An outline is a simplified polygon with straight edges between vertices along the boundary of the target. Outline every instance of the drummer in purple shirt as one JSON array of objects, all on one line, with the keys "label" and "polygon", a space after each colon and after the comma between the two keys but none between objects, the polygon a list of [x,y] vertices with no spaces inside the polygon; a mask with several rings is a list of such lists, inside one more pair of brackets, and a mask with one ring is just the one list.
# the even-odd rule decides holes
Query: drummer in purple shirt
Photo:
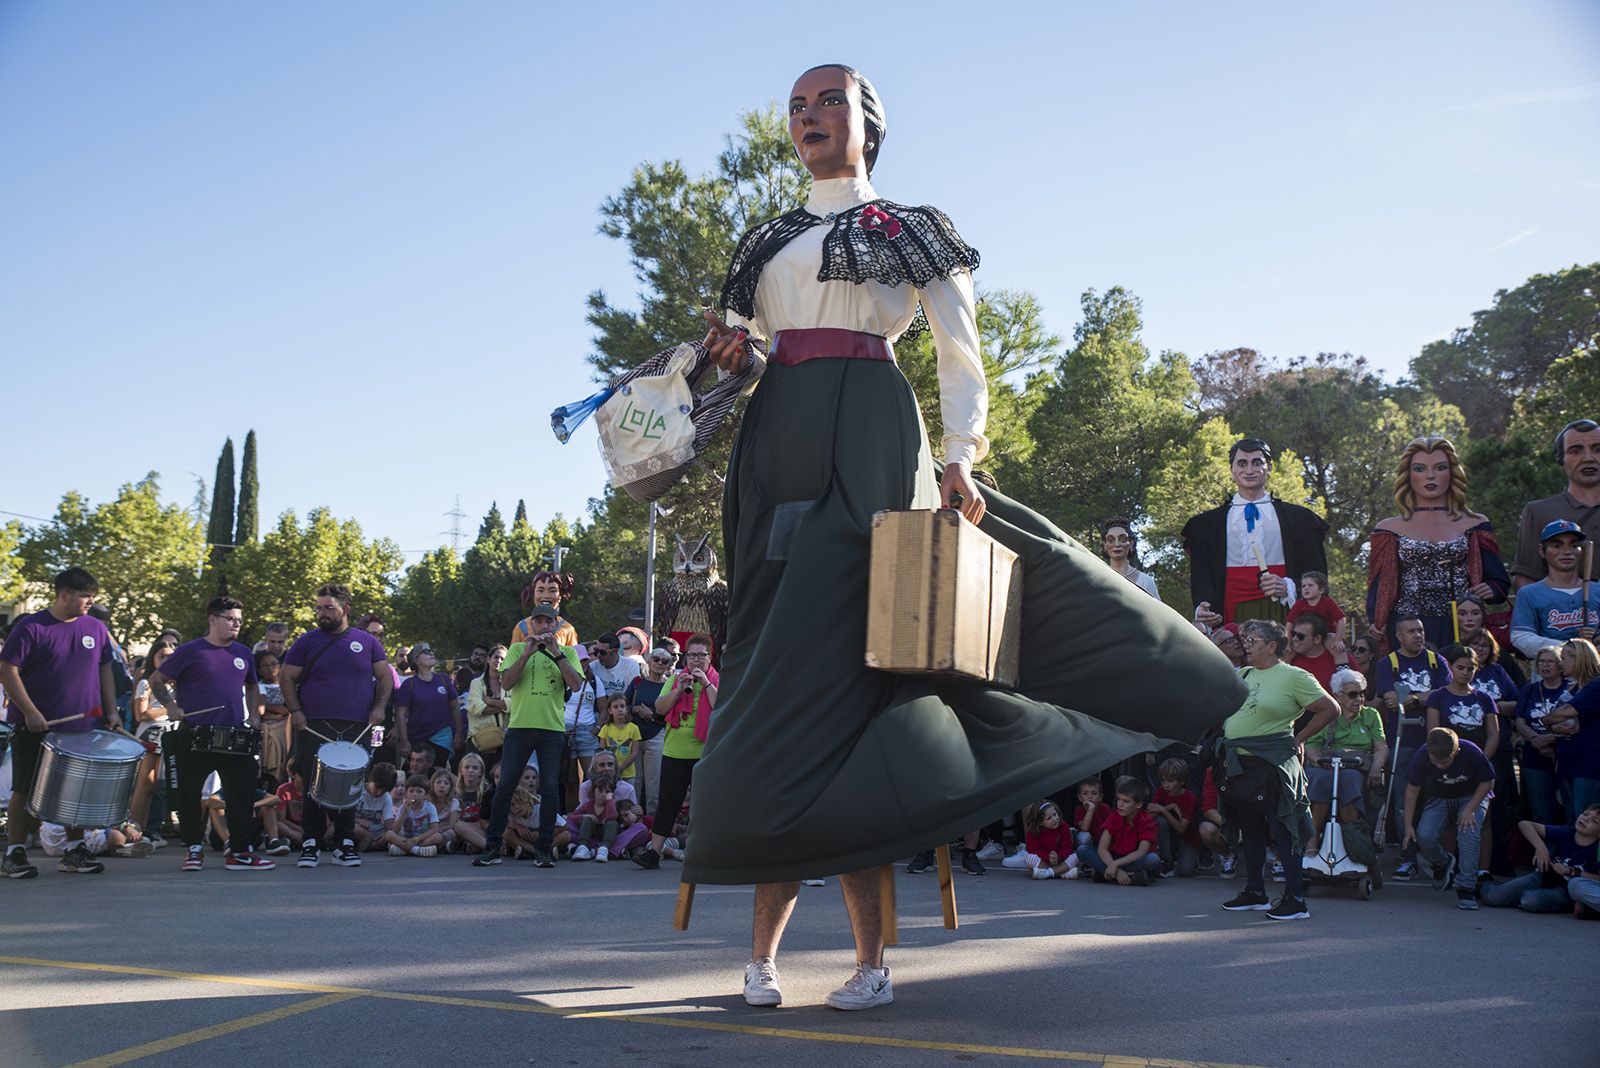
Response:
[{"label": "drummer in purple shirt", "polygon": [[[243,622],[243,604],[232,597],[220,596],[207,603],[207,636],[180,645],[150,677],[151,688],[178,727],[163,736],[163,747],[176,766],[178,795],[175,799],[186,853],[181,870],[198,872],[203,866],[205,821],[200,798],[207,776],[218,773],[229,834],[224,864],[226,870],[270,870],[275,864],[255,852],[254,806],[257,784],[257,762],[250,749],[224,749],[240,741],[247,726],[247,709],[255,709],[259,694],[252,650],[235,639]],[[256,731],[255,750],[259,752],[259,735]],[[229,728],[225,740],[221,728]]]},{"label": "drummer in purple shirt", "polygon": [[297,735],[294,769],[304,781],[303,822],[303,848],[296,865],[312,869],[320,863],[320,843],[331,817],[334,842],[333,863],[343,866],[359,866],[361,861],[353,839],[354,809],[327,810],[312,795],[318,749],[328,740],[354,741],[365,734],[368,726],[382,723],[394,682],[383,644],[375,636],[349,625],[350,592],[343,584],[326,583],[316,591],[316,629],[298,638],[287,652],[279,683]]},{"label": "drummer in purple shirt", "polygon": [[[72,567],[55,576],[55,598],[47,609],[18,619],[0,652],[0,682],[8,698],[10,723],[15,730],[11,742],[13,786],[9,801],[8,844],[0,873],[12,879],[34,878],[39,872],[28,860],[22,844],[40,825],[26,805],[35,783],[46,732],[73,733],[114,726],[116,714],[111,637],[105,625],[87,614],[99,591],[98,581],[85,569]],[[99,873],[104,868],[85,848],[82,828],[67,828],[67,848],[57,869],[69,873]]]}]

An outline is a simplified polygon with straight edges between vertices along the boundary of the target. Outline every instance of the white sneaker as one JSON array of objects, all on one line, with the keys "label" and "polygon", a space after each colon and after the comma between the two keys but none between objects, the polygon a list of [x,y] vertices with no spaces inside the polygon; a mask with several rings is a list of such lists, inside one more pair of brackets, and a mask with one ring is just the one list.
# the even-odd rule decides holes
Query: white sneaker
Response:
[{"label": "white sneaker", "polygon": [[878,970],[859,962],[856,973],[840,988],[827,995],[826,1002],[830,1007],[842,1010],[863,1010],[893,1002],[893,992],[890,971],[887,967]]},{"label": "white sneaker", "polygon": [[393,857],[402,857],[408,854],[403,847],[392,843],[388,848],[389,855]]},{"label": "white sneaker", "polygon": [[1032,869],[1032,879],[1039,880],[1054,878],[1055,874],[1052,868],[1044,864],[1041,864]]},{"label": "white sneaker", "polygon": [[821,887],[826,886],[826,879],[805,879],[801,880],[802,886],[815,887]]},{"label": "white sneaker", "polygon": [[744,990],[744,1000],[751,1006],[764,1007],[779,1006],[782,1001],[782,995],[778,985],[779,977],[777,970],[771,958],[763,958],[747,965],[745,973]]},{"label": "white sneaker", "polygon": [[996,861],[1004,859],[1005,854],[1002,845],[998,842],[991,840],[984,845],[977,853],[978,859],[985,861]]},{"label": "white sneaker", "polygon": [[593,854],[587,845],[583,844],[578,844],[575,849],[572,856],[572,861],[587,861],[593,859]]},{"label": "white sneaker", "polygon": [[610,855],[608,847],[602,845],[596,850],[593,858],[596,863],[607,863],[609,859]]},{"label": "white sneaker", "polygon": [[1082,875],[1082,868],[1076,866],[1068,869],[1063,878],[1070,880],[1074,880],[1079,879]]},{"label": "white sneaker", "polygon": [[438,850],[436,846],[431,845],[427,846],[422,846],[414,847],[412,851],[415,856],[426,858],[430,858],[436,856]]}]

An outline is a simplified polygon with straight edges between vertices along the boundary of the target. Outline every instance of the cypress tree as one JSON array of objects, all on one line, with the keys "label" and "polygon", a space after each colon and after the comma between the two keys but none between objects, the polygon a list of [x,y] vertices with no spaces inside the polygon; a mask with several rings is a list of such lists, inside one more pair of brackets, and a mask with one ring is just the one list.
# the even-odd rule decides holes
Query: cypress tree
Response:
[{"label": "cypress tree", "polygon": [[233,444],[230,436],[225,442],[218,461],[213,486],[213,493],[207,540],[210,545],[209,558],[213,566],[217,566],[225,557],[233,541],[233,526],[235,510],[235,465]]},{"label": "cypress tree", "polygon": [[257,454],[256,436],[253,429],[248,432],[243,449],[235,530],[233,541],[236,546],[256,542],[259,532]]},{"label": "cypress tree", "polygon": [[519,499],[517,504],[513,522],[513,526],[520,524],[524,525],[528,525],[528,515],[524,499]]}]

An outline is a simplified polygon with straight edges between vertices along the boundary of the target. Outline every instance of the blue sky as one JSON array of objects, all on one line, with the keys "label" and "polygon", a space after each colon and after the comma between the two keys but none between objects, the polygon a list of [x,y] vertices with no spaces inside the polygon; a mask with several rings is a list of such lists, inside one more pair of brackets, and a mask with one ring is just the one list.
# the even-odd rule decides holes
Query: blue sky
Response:
[{"label": "blue sky", "polygon": [[44,517],[68,488],[100,500],[154,468],[172,500],[189,500],[195,471],[209,479],[223,436],[259,432],[263,517],[325,504],[415,554],[442,542],[458,494],[469,534],[490,502],[526,498],[534,519],[579,515],[604,480],[590,428],[563,449],[548,433],[548,409],[589,393],[584,297],[598,287],[624,303],[636,289],[622,245],[596,234],[598,206],[645,160],[709,167],[740,112],[783,97],[797,72],[817,62],[848,61],[874,78],[890,124],[875,180],[884,196],[941,206],[984,256],[979,285],[1033,290],[1054,330],[1070,335],[1082,290],[1121,284],[1143,297],[1149,346],[1191,354],[1248,344],[1279,358],[1325,350],[1359,352],[1396,377],[1421,345],[1462,325],[1501,288],[1600,254],[1600,8],[1584,2],[1357,4],[887,4],[804,7],[741,3],[563,5],[346,2],[336,5],[66,4],[12,0],[0,7],[0,356],[9,447],[0,510]]}]

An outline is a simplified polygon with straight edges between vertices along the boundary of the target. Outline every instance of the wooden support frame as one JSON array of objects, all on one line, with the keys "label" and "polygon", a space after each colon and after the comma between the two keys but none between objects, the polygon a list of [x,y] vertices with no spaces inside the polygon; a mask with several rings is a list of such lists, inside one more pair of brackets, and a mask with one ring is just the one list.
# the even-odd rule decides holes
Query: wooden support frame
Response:
[{"label": "wooden support frame", "polygon": [[935,851],[944,927],[950,930],[957,930],[959,923],[954,890],[950,848],[948,844],[938,846]]},{"label": "wooden support frame", "polygon": [[885,946],[894,946],[899,944],[895,876],[894,865],[890,863],[881,866],[879,879],[881,924]]}]

